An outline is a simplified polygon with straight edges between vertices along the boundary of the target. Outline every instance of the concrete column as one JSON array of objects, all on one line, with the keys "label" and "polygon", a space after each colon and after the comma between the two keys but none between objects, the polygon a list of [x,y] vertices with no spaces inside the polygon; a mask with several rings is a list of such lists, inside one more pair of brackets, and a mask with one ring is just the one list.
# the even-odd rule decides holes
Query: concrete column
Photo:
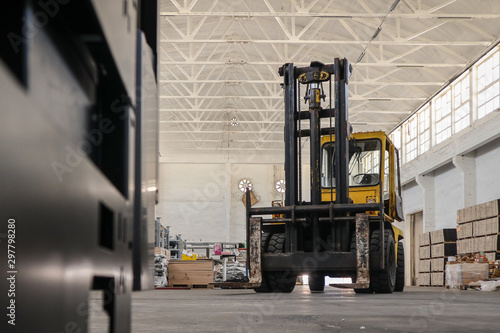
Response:
[{"label": "concrete column", "polygon": [[453,162],[454,166],[458,168],[461,172],[462,176],[462,182],[463,204],[462,208],[468,207],[476,204],[476,174],[475,153],[469,153],[471,154],[459,155],[453,157]]},{"label": "concrete column", "polygon": [[412,286],[412,280],[413,276],[412,265],[414,260],[412,255],[414,250],[414,245],[413,247],[412,238],[416,242],[418,242],[418,238],[414,234],[413,236],[413,231],[411,227],[414,220],[414,214],[409,214],[405,216],[404,227],[404,233],[405,237],[403,241],[404,241],[405,255],[405,286]]},{"label": "concrete column", "polygon": [[225,168],[225,215],[226,223],[225,242],[229,242],[231,237],[231,189],[232,191],[231,184],[231,176],[232,172],[231,163],[226,163]]},{"label": "concrete column", "polygon": [[422,188],[423,192],[423,232],[426,232],[435,230],[435,195],[434,176],[434,172],[423,174],[419,174],[415,179],[418,185]]}]

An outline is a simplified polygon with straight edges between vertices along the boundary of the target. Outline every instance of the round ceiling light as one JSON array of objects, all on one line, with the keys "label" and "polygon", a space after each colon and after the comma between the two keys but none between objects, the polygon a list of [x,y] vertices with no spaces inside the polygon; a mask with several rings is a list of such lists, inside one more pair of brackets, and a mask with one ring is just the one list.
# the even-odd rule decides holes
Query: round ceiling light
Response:
[{"label": "round ceiling light", "polygon": [[253,186],[250,180],[245,178],[239,182],[238,187],[241,192],[246,192],[247,188],[249,188],[251,190]]},{"label": "round ceiling light", "polygon": [[280,193],[285,193],[286,187],[285,180],[281,179],[277,181],[275,185],[276,190]]}]

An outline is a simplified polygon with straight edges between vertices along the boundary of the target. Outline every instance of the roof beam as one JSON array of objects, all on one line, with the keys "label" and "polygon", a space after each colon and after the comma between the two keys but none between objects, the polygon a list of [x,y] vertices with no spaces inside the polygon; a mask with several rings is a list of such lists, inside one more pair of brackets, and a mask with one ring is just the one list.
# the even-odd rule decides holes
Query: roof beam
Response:
[{"label": "roof beam", "polygon": [[[247,39],[239,39],[235,40],[223,39],[161,39],[161,43],[178,44],[185,44],[196,43],[201,44],[205,43],[228,44],[234,43],[251,44],[308,44],[347,45],[366,45],[370,41],[356,40],[311,40],[287,39],[271,40],[255,39],[251,40]],[[374,40],[369,43],[372,45],[388,45],[415,46],[419,45],[428,46],[489,46],[492,41],[432,41],[400,40]]]},{"label": "roof beam", "polygon": [[[207,96],[192,95],[188,96],[184,95],[161,95],[159,99],[227,99],[231,100],[232,99],[236,100],[243,99],[256,99],[254,100],[263,99],[283,99],[283,95],[265,96],[231,96],[227,95],[225,96],[221,95],[217,96],[213,95]],[[418,101],[426,98],[414,97],[392,97],[388,96],[386,97],[368,98],[370,102],[371,101],[399,101],[414,100]],[[367,98],[362,96],[350,96],[348,100],[366,100]]]},{"label": "roof beam", "polygon": [[[197,66],[206,65],[223,65],[227,66],[236,65],[266,65],[279,66],[283,65],[283,62],[277,61],[199,61],[195,60],[191,61],[187,60],[180,61],[161,61],[159,65],[199,65]],[[460,63],[395,63],[384,61],[379,62],[374,62],[359,63],[355,66],[364,67],[368,66],[391,67],[412,67],[416,68],[429,67],[462,67],[466,65],[466,62]],[[309,63],[302,62],[298,62],[293,65],[302,66],[308,66]]]},{"label": "roof beam", "polygon": [[[282,121],[272,121],[266,120],[258,121],[254,121],[236,120],[236,123],[241,124],[284,124],[284,120]],[[229,124],[233,122],[232,120],[203,120],[199,119],[201,120],[193,120],[188,122],[195,123],[207,123],[224,124],[229,123]],[[180,123],[184,123],[187,121],[183,120],[160,120],[159,123],[176,124]]]},{"label": "roof beam", "polygon": [[[166,79],[162,79],[159,83],[169,83],[173,84],[178,83],[199,83],[222,84],[244,84],[248,83],[255,84],[280,84],[284,82],[281,80],[229,80],[219,79],[221,80],[213,79],[198,79],[186,80]],[[387,85],[410,86],[439,86],[443,85],[443,81],[424,81],[418,82],[406,81],[402,82],[394,81],[377,81],[368,80],[364,81],[350,81],[348,85]]]},{"label": "roof beam", "polygon": [[[166,12],[160,12],[160,16],[165,17],[186,17],[193,16],[226,17],[237,19],[248,19],[262,17],[289,17],[328,18],[345,19],[360,18],[379,19],[387,16],[387,12],[374,13],[360,12],[338,12],[334,13],[314,12],[255,12],[215,12],[211,11],[207,12]],[[469,13],[437,13],[421,11],[413,13],[405,13],[391,12],[391,18],[416,19],[496,19],[500,18],[500,13],[479,13],[475,14]]]},{"label": "roof beam", "polygon": [[[229,150],[242,151],[255,151],[258,149],[252,148],[244,148],[236,147],[238,148],[224,147],[209,147],[201,146],[199,147],[171,147],[173,148],[167,147],[162,147],[161,149],[162,151],[166,151],[193,150],[204,150],[204,151],[208,150],[225,151]],[[262,151],[281,151],[284,149],[281,147],[277,147],[275,148],[260,148],[257,150]]]},{"label": "roof beam", "polygon": [[[192,112],[208,112],[206,113],[215,112],[241,112],[245,113],[254,112],[258,113],[267,112],[281,114],[282,110],[281,108],[279,109],[240,109],[236,108],[232,109],[229,108],[225,109],[194,109],[189,108],[181,109],[177,109],[161,108],[159,112],[178,112],[182,113],[187,111]],[[390,114],[408,114],[408,110],[370,110],[372,109],[364,110],[360,110],[356,109],[355,112],[358,113],[367,113]]]}]

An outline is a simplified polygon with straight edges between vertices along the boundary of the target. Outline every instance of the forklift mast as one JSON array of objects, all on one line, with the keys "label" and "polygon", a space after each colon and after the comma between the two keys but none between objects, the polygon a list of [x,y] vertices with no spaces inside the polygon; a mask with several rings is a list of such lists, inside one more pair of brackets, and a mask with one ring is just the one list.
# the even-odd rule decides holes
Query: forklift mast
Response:
[{"label": "forklift mast", "polygon": [[[309,274],[311,292],[324,290],[324,276],[351,277],[354,283],[334,286],[353,288],[357,291],[392,292],[395,288],[395,233],[390,225],[391,217],[385,213],[385,203],[389,208],[394,201],[384,199],[384,178],[362,173],[355,176],[374,177],[375,181],[368,188],[359,183],[355,190],[356,198],[362,197],[365,191],[378,200],[354,201],[349,197],[350,176],[349,172],[350,158],[349,147],[359,155],[365,144],[356,145],[355,133],[351,136],[352,128],[348,121],[348,84],[353,68],[347,59],[335,58],[333,65],[314,61],[307,67],[297,68],[291,62],[284,65],[278,70],[284,81],[285,126],[284,130],[285,152],[285,206],[251,207],[248,189],[246,208],[249,282],[243,287],[251,287],[257,292],[292,292],[298,274]],[[302,199],[302,141],[305,137],[310,139],[310,202]],[[393,155],[386,153],[387,147],[393,148],[383,132],[367,134],[369,141],[376,142],[370,149],[376,149],[380,168],[384,165],[384,154],[394,165]],[[241,287],[244,285],[231,283],[216,283],[221,286],[232,287]],[[301,97],[308,105],[308,110],[301,110]],[[394,171],[389,171],[390,184],[394,184]],[[302,128],[303,122],[308,120],[310,128]],[[326,102],[328,96],[328,107],[322,107],[321,102]],[[371,279],[375,279],[375,285],[372,289]],[[372,251],[370,244],[377,244]],[[327,94],[323,86],[328,88]]]},{"label": "forklift mast", "polygon": [[[318,161],[320,160],[321,134],[328,134],[335,137],[335,171],[337,188],[335,202],[344,204],[348,202],[348,141],[351,130],[348,120],[348,100],[347,87],[349,78],[352,72],[352,67],[347,59],[336,58],[334,64],[325,65],[319,62],[312,62],[310,67],[302,68],[296,68],[292,63],[288,63],[279,69],[280,76],[284,76],[285,116],[285,157],[286,189],[285,206],[291,206],[299,203],[299,178],[298,169],[300,164],[298,160],[299,154],[299,140],[303,137],[310,136],[311,184],[311,204],[320,204],[321,200],[320,165]],[[325,96],[322,90],[322,82],[328,81],[331,87],[332,76],[335,80],[333,96],[330,90],[330,108],[322,109],[320,103]],[[306,98],[309,102],[310,108],[308,112],[299,110],[300,103],[296,96],[300,89],[300,84],[306,84],[309,94]],[[335,127],[320,130],[320,118],[335,118]],[[299,129],[301,119],[310,119],[310,130],[303,130]],[[332,110],[331,99],[334,95],[335,100],[334,108]]]}]

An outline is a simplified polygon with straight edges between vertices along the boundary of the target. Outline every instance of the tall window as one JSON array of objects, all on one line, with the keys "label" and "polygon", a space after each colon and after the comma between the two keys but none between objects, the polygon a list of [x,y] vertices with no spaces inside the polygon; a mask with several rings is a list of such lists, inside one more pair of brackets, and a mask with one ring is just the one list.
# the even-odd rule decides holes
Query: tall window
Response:
[{"label": "tall window", "polygon": [[419,127],[419,154],[422,154],[430,149],[431,143],[431,137],[430,132],[431,134],[430,117],[430,105],[428,104],[417,113],[418,117]]},{"label": "tall window", "polygon": [[499,82],[500,72],[499,61],[500,55],[498,50],[497,50],[477,66],[477,80],[478,118],[481,118],[498,108],[500,105],[500,80]]},{"label": "tall window", "polygon": [[[472,121],[479,119],[496,110],[500,110],[500,47],[497,46],[469,69],[451,83],[412,116],[390,134],[390,138],[401,152],[400,156],[403,163],[411,162],[415,157],[428,151],[433,145],[438,144],[449,138],[454,134],[472,125]],[[477,118],[472,116],[477,114]]]},{"label": "tall window", "polygon": [[456,133],[470,125],[470,111],[471,107],[470,98],[470,74],[468,73],[457,81],[454,85],[454,111],[455,133]]},{"label": "tall window", "polygon": [[406,137],[405,150],[405,162],[408,162],[416,158],[418,151],[418,119],[416,115],[413,115],[404,125],[405,133]]},{"label": "tall window", "polygon": [[391,140],[397,149],[400,150],[401,148],[401,127],[398,127],[395,131],[394,130],[390,136],[390,138]]},{"label": "tall window", "polygon": [[443,93],[436,98],[433,104],[434,105],[436,144],[441,142],[450,137],[451,137],[452,131],[451,124],[452,126],[451,117],[451,89],[447,88]]}]

